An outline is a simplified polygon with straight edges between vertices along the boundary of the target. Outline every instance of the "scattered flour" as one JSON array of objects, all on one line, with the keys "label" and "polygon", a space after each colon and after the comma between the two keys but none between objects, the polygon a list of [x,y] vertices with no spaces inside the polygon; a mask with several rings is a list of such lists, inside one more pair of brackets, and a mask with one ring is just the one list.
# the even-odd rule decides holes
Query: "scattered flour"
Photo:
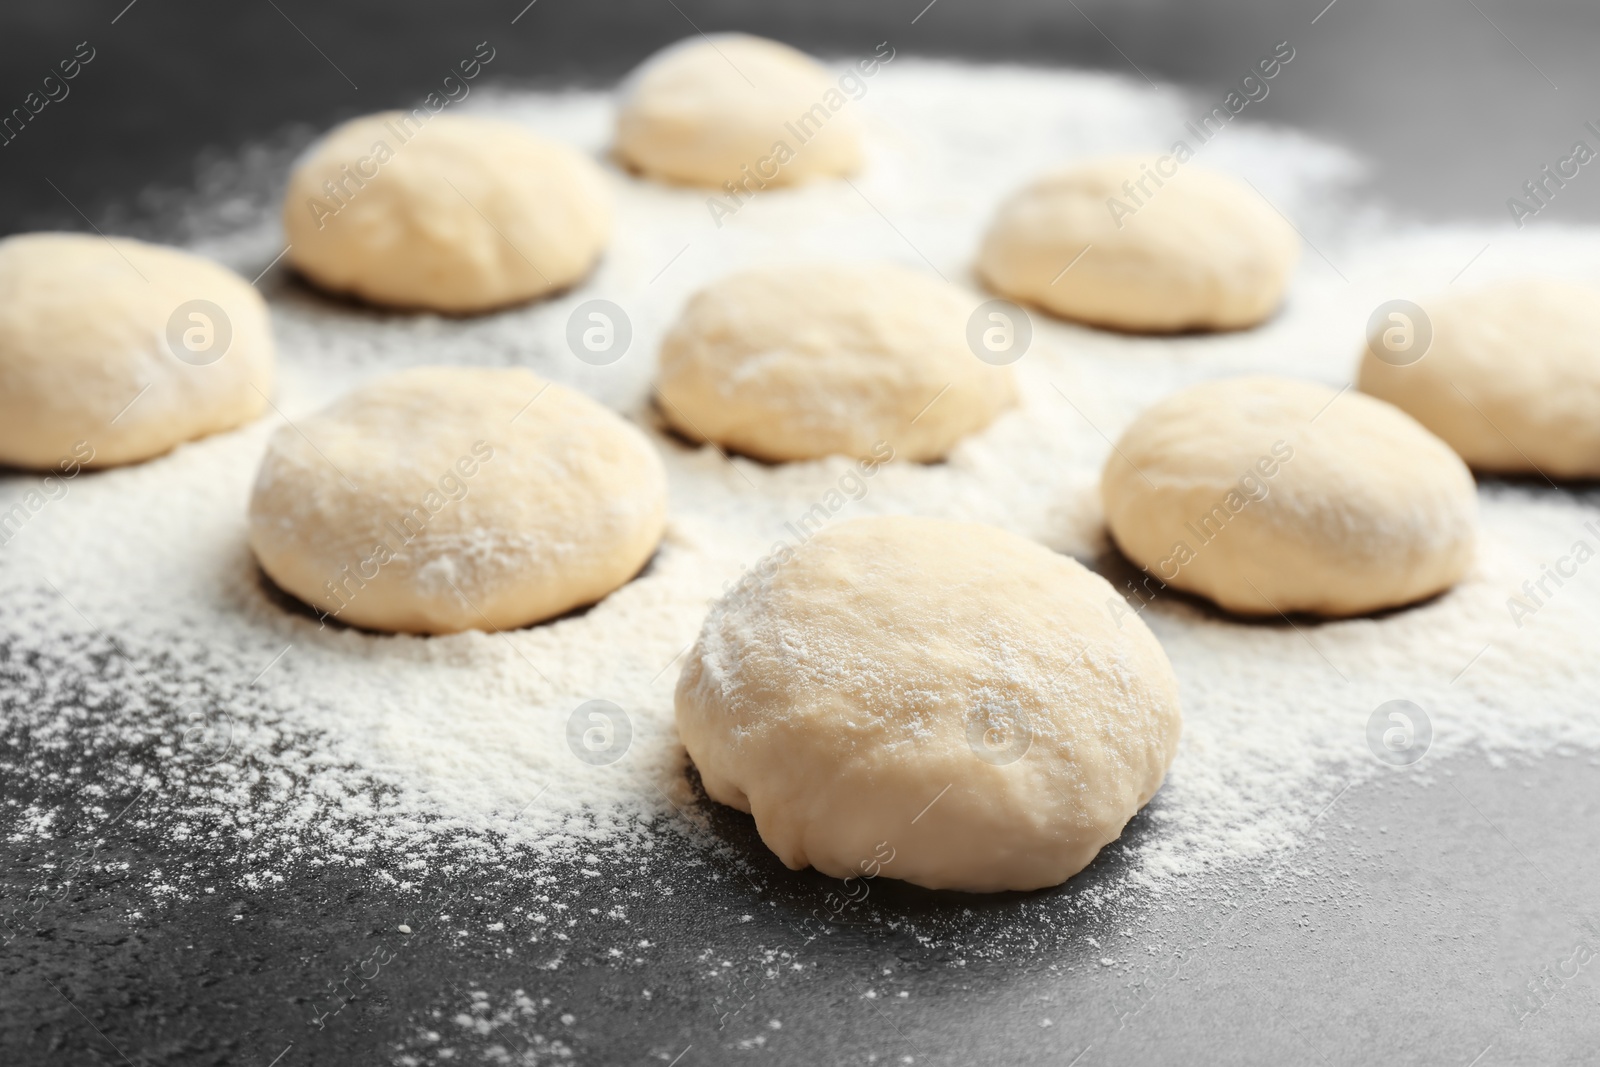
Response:
[{"label": "scattered flour", "polygon": [[[1127,577],[1106,547],[1095,486],[1109,443],[1144,405],[1195,380],[1255,370],[1347,383],[1369,310],[1398,295],[1423,300],[1472,263],[1457,286],[1526,270],[1600,278],[1600,242],[1585,232],[1399,230],[1346,201],[1359,167],[1345,153],[1292,132],[1241,125],[1206,147],[1198,162],[1247,175],[1311,242],[1284,314],[1248,334],[1149,339],[1089,331],[1035,316],[1033,347],[1018,366],[1024,405],[935,465],[889,464],[853,499],[847,459],[769,466],[690,447],[664,433],[647,400],[657,341],[689,293],[725,272],[757,264],[821,258],[892,259],[971,286],[970,259],[1001,195],[1051,165],[1103,152],[1165,148],[1179,134],[1189,106],[1180,96],[1104,76],[900,60],[881,72],[858,104],[869,128],[869,164],[858,179],[762,193],[716,226],[701,193],[610,175],[618,206],[616,237],[595,278],[555,300],[475,320],[387,314],[320,299],[272,268],[259,282],[272,302],[282,368],[275,413],[246,429],[188,445],[151,463],[76,477],[0,548],[0,644],[7,720],[34,745],[11,765],[36,771],[69,742],[144,747],[156,758],[212,773],[137,774],[119,790],[89,785],[82,799],[106,826],[144,783],[159,793],[125,815],[186,833],[228,837],[274,862],[359,864],[376,850],[410,854],[418,870],[444,856],[492,859],[509,847],[557,856],[641,848],[692,799],[672,721],[672,686],[710,601],[779,540],[796,541],[802,517],[906,512],[991,522],[1103,567],[1117,584]],[[671,518],[666,541],[645,574],[588,611],[517,632],[421,638],[327,628],[263,586],[245,542],[246,497],[268,433],[375,375],[420,363],[520,364],[592,394],[649,429],[669,465]],[[1207,867],[1282,850],[1350,780],[1389,772],[1366,751],[1366,720],[1379,703],[1402,696],[1428,709],[1437,755],[1479,745],[1497,752],[1600,745],[1591,696],[1600,678],[1587,634],[1596,617],[1595,578],[1580,572],[1518,627],[1505,601],[1585,533],[1596,500],[1533,482],[1483,488],[1481,558],[1467,582],[1434,602],[1374,619],[1291,626],[1230,621],[1187,599],[1165,594],[1143,609],[1179,675],[1187,724],[1182,748],[1130,870],[1148,891],[1170,890]],[[254,278],[282,249],[274,201],[287,157],[259,151],[180,220],[191,245]],[[473,105],[603,154],[612,102],[601,93],[475,95]],[[596,296],[616,302],[630,315],[634,341],[619,363],[590,367],[566,349],[568,313]],[[567,741],[573,709],[596,698],[621,706],[632,730],[624,756],[608,766],[577,759]],[[45,803],[18,817],[14,833],[44,838],[65,831]],[[0,511],[40,484],[37,476],[0,477]],[[441,1032],[477,1027],[493,1016],[485,1007],[437,1025]],[[266,886],[288,869],[253,866],[247,882]]]}]

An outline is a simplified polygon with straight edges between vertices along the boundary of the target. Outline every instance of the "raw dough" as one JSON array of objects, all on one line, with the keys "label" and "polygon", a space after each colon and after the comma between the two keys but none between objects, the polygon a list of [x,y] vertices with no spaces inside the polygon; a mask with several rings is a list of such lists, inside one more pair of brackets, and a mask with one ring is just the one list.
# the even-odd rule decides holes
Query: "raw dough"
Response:
[{"label": "raw dough", "polygon": [[1252,616],[1305,611],[1332,616],[1363,614],[1424,599],[1451,586],[1464,574],[1474,555],[1476,496],[1472,475],[1450,448],[1398,409],[1359,393],[1286,378],[1246,377],[1195,385],[1148,408],[1130,425],[1106,462],[1100,490],[1111,535],[1126,556],[1161,582],[1208,597],[1230,611]]},{"label": "raw dough", "polygon": [[642,432],[587,397],[521,369],[422,367],[381,378],[273,435],[257,476],[250,505],[250,542],[262,567],[280,587],[340,621],[373,629],[420,633],[513,628],[553,617],[598,600],[632,578],[650,558],[664,530],[667,484],[661,459]]},{"label": "raw dough", "polygon": [[1058,884],[1085,867],[1157,791],[1176,753],[1181,723],[1176,680],[1158,641],[1135,615],[1116,621],[1106,604],[1122,600],[1105,581],[1067,557],[992,526],[899,516],[857,519],[830,526],[797,549],[770,557],[712,608],[676,688],[676,716],[680,734],[711,798],[752,814],[763,840],[790,869],[810,866],[835,877],[894,877],[932,888],[974,891],[1026,890]]},{"label": "raw dough", "polygon": [[977,265],[981,275],[997,292],[1081,322],[1132,332],[1163,333],[1198,329],[1229,330],[1253,326],[1270,316],[1281,302],[1299,254],[1299,238],[1291,226],[1251,188],[1230,177],[1163,157],[1130,156],[1105,159],[1052,173],[1015,194],[1002,205],[983,242]]},{"label": "raw dough", "polygon": [[658,386],[663,414],[682,434],[772,462],[839,454],[881,460],[891,455],[921,461],[940,458],[962,437],[985,427],[1017,399],[1011,369],[980,361],[968,346],[966,325],[981,299],[922,273],[893,265],[804,264],[753,270],[722,279],[693,297],[662,343]]},{"label": "raw dough", "polygon": [[730,181],[753,192],[765,185],[789,185],[817,177],[848,174],[860,167],[859,125],[836,79],[810,57],[778,42],[740,33],[685,39],[649,58],[632,77],[617,117],[616,153],[624,162],[649,176],[687,184],[718,186]]},{"label": "raw dough", "polygon": [[36,468],[106,466],[139,461],[165,453],[179,443],[237,427],[261,414],[273,389],[273,346],[266,303],[250,285],[220,265],[189,253],[129,239],[65,233],[37,233],[0,240],[0,463]]},{"label": "raw dough", "polygon": [[1378,358],[1369,345],[1362,355],[1359,388],[1402,408],[1447,442],[1475,469],[1512,473],[1540,473],[1552,478],[1600,478],[1600,287],[1532,277],[1431,300],[1422,308],[1431,329],[1431,343],[1421,357],[1403,367]]},{"label": "raw dough", "polygon": [[352,120],[332,130],[292,171],[282,211],[291,262],[318,286],[379,304],[468,314],[522,302],[572,285],[590,272],[610,234],[611,209],[603,175],[590,159],[565,145],[545,140],[512,123],[468,116],[391,111]]}]

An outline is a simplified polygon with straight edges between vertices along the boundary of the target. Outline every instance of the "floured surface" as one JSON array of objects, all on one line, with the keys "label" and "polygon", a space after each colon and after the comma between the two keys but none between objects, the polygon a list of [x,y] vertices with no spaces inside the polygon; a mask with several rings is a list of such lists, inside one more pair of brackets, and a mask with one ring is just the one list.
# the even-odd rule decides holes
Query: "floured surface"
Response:
[{"label": "floured surface", "polygon": [[[340,864],[393,849],[420,866],[463,855],[492,861],[512,847],[554,854],[637,851],[691,799],[672,722],[672,684],[709,601],[780,540],[796,541],[802,520],[904,512],[994,523],[1102,567],[1120,585],[1124,565],[1107,555],[1095,489],[1108,444],[1143,406],[1191,381],[1253,370],[1347,383],[1370,309],[1397,295],[1423,300],[1471,264],[1458,286],[1521,270],[1600,278],[1600,245],[1585,233],[1352,232],[1336,204],[1354,166],[1341,153],[1293,134],[1237,128],[1206,147],[1196,162],[1246,174],[1312,241],[1283,315],[1249,334],[1150,339],[1095,333],[1034,316],[1034,345],[1017,367],[1022,405],[935,466],[891,464],[864,481],[844,458],[772,467],[689,448],[662,433],[647,400],[657,341],[689,293],[725,272],[757,264],[828,257],[894,259],[968,285],[977,239],[1000,196],[1047,166],[1099,152],[1165,148],[1189,114],[1183,100],[1105,77],[956,67],[900,59],[873,79],[859,107],[868,129],[868,167],[854,182],[761,193],[717,228],[700,192],[659,187],[612,172],[618,233],[596,277],[555,301],[476,320],[386,315],[322,300],[271,271],[259,283],[272,301],[282,364],[276,415],[137,467],[79,476],[39,507],[0,551],[0,637],[23,695],[6,714],[24,719],[51,708],[14,764],[24,772],[75,725],[48,695],[85,679],[84,706],[113,689],[129,701],[117,716],[124,743],[149,737],[181,758],[243,768],[224,788],[153,797],[125,817],[212,828],[263,860],[243,876],[254,885],[282,878],[279,857]],[[268,433],[361,382],[398,367],[441,362],[525,366],[596,396],[650,430],[667,463],[671,497],[667,540],[646,573],[589,611],[529,630],[423,639],[324,628],[264,589],[245,543],[245,501]],[[1302,827],[1354,779],[1387,772],[1366,749],[1366,719],[1381,702],[1402,696],[1428,709],[1436,732],[1430,759],[1471,746],[1537,753],[1563,742],[1600,750],[1600,724],[1587,706],[1600,678],[1585,632],[1598,614],[1592,579],[1582,569],[1517,626],[1506,600],[1581,538],[1600,548],[1600,514],[1590,500],[1537,483],[1483,489],[1481,558],[1464,585],[1431,603],[1376,619],[1292,626],[1231,621],[1169,594],[1143,610],[1177,670],[1186,717],[1183,745],[1116,902],[1178,887],[1186,877],[1292,845]],[[599,153],[609,137],[609,100],[573,94],[484,98],[482,108]],[[272,202],[248,212],[226,202],[197,224],[197,247],[253,277],[282,250]],[[610,367],[584,365],[565,346],[567,316],[578,303],[599,296],[625,308],[635,332],[628,354]],[[575,758],[566,734],[571,711],[592,698],[612,701],[628,713],[633,738],[620,761],[599,767]],[[16,813],[17,833],[48,838],[62,830],[43,810]],[[39,485],[37,477],[6,475],[4,507]],[[109,822],[123,806],[88,794]],[[236,229],[215,221],[244,215],[259,221]]]}]

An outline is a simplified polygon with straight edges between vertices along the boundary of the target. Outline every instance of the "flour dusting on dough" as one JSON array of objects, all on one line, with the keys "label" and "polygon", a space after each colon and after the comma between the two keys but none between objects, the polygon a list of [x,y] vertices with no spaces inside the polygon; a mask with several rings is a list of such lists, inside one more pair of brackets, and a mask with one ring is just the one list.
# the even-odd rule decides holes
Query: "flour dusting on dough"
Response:
[{"label": "flour dusting on dough", "polygon": [[[699,193],[608,173],[617,200],[617,234],[595,277],[553,300],[478,319],[388,315],[320,299],[271,272],[261,282],[272,302],[282,370],[275,415],[148,463],[79,477],[13,527],[0,555],[0,626],[18,699],[6,714],[29,725],[38,760],[92,721],[105,741],[177,752],[188,727],[228,724],[222,784],[154,796],[126,818],[245,841],[247,855],[346,865],[391,850],[424,867],[447,852],[490,860],[512,847],[563,856],[639,849],[690,800],[672,719],[672,686],[709,603],[773,546],[845,517],[900,512],[993,523],[1098,566],[1117,585],[1136,575],[1107,552],[1095,486],[1111,440],[1143,406],[1195,380],[1262,370],[1343,385],[1353,373],[1366,317],[1383,300],[1440,291],[1484,245],[1481,232],[1351,228],[1334,209],[1354,166],[1343,153],[1295,133],[1241,125],[1207,147],[1199,163],[1247,175],[1320,249],[1302,262],[1284,312],[1254,332],[1155,339],[1094,332],[1035,316],[1032,348],[1016,366],[1022,403],[936,465],[887,464],[866,480],[846,458],[772,466],[694,448],[663,432],[647,401],[657,341],[691,292],[730,270],[799,259],[890,259],[967,284],[979,237],[1000,197],[1046,168],[1103,152],[1165,149],[1186,111],[1180,97],[1109,77],[898,60],[859,102],[869,157],[858,179],[762,192],[718,228]],[[667,462],[671,499],[667,540],[642,576],[589,610],[531,629],[422,639],[329,628],[264,589],[245,542],[247,494],[269,433],[357,384],[402,367],[435,363],[524,366],[595,396],[647,429]],[[1586,639],[1598,604],[1591,577],[1567,583],[1518,625],[1506,600],[1582,536],[1594,502],[1540,485],[1498,484],[1481,490],[1481,554],[1464,584],[1434,601],[1380,618],[1291,626],[1224,619],[1193,601],[1163,595],[1142,610],[1179,676],[1186,728],[1179,753],[1128,868],[1141,892],[1172,892],[1211,865],[1236,863],[1293,845],[1304,825],[1351,781],[1389,772],[1366,751],[1366,722],[1379,703],[1403,696],[1429,710],[1436,758],[1474,745],[1500,752],[1600,746],[1591,700],[1600,672]],[[183,223],[194,247],[253,277],[282,250],[274,190],[250,187],[250,173],[282,174],[270,155]],[[475,95],[473,105],[599,155],[609,141],[610,99],[576,93]],[[1600,278],[1600,242],[1581,232],[1532,229],[1482,255],[1463,282],[1533,269]],[[634,337],[624,359],[603,368],[580,362],[566,347],[567,316],[588,298],[613,300],[629,314]],[[567,727],[575,708],[596,698],[624,708],[632,729],[627,754],[604,767],[574,758]],[[38,479],[10,473],[0,480],[0,513],[36,489]],[[18,812],[18,833],[47,837],[58,831],[44,811]],[[88,797],[111,818],[118,797],[96,785]],[[260,886],[283,876],[271,866],[240,876]],[[41,722],[36,708],[72,708]]]}]

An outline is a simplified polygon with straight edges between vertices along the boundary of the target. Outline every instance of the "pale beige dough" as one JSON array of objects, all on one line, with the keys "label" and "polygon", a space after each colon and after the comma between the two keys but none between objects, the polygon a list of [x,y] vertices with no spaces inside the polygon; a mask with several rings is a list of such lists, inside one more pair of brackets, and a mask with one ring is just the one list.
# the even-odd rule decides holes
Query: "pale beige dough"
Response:
[{"label": "pale beige dough", "polygon": [[1086,324],[1139,333],[1242,329],[1271,317],[1282,301],[1299,254],[1299,236],[1277,211],[1240,180],[1168,157],[1125,156],[1103,159],[1057,171],[1020,190],[1002,204],[982,243],[976,269],[996,292]]},{"label": "pale beige dough", "polygon": [[380,630],[422,633],[509,629],[548,619],[602,598],[637,574],[653,553],[665,527],[666,483],[662,461],[643,433],[593,400],[521,369],[425,367],[390,375],[355,390],[324,410],[278,430],[268,443],[250,501],[250,543],[263,569],[279,586],[324,614],[350,624]]},{"label": "pale beige dough", "polygon": [[1127,557],[1166,584],[1207,597],[1230,611],[1252,616],[1306,611],[1333,617],[1362,614],[1414,602],[1446,590],[1464,575],[1474,555],[1477,495],[1471,473],[1447,445],[1397,408],[1359,393],[1291,379],[1249,377],[1210,382],[1186,389],[1149,407],[1130,425],[1105,463],[1100,490],[1110,534]]},{"label": "pale beige dough", "polygon": [[742,184],[754,176],[747,189],[795,184],[816,178],[850,174],[861,166],[860,129],[850,101],[833,76],[810,57],[778,42],[739,33],[686,39],[651,56],[634,75],[618,112],[615,152],[623,162],[649,176],[685,184],[719,187],[726,181]]},{"label": "pale beige dough", "polygon": [[1011,368],[982,362],[968,346],[967,323],[982,299],[920,272],[889,264],[861,265],[810,263],[751,270],[722,279],[694,296],[662,342],[658,387],[663,415],[684,435],[769,461],[799,460],[835,454],[879,460],[892,456],[922,461],[943,457],[962,437],[981,430],[1017,400]]},{"label": "pale beige dough", "polygon": [[802,546],[765,560],[711,609],[676,688],[677,727],[710,798],[752,814],[763,840],[790,869],[812,866],[833,877],[893,877],[931,888],[980,892],[1033,889],[1058,884],[1084,868],[1158,790],[1177,750],[1181,721],[1176,680],[1160,644],[1137,616],[1116,620],[1106,604],[1121,600],[1108,583],[1069,558],[995,527],[914,517],[874,517],[831,525]]},{"label": "pale beige dough", "polygon": [[273,389],[273,346],[266,304],[250,284],[214,262],[180,250],[127,239],[65,233],[35,233],[0,240],[0,463],[40,469],[62,465],[105,466],[141,461],[164,453],[183,442],[237,427],[261,414]]},{"label": "pale beige dough", "polygon": [[390,112],[354,119],[334,129],[293,168],[282,208],[291,263],[319,287],[384,305],[459,313],[479,312],[526,301],[568,287],[587,275],[601,254],[610,234],[612,213],[604,176],[591,160],[574,149],[537,136],[510,122],[445,113],[419,112]]},{"label": "pale beige dough", "polygon": [[1363,350],[1359,373],[1359,388],[1405,410],[1455,449],[1470,466],[1488,472],[1539,473],[1552,478],[1600,478],[1600,287],[1540,278],[1525,278],[1441,297],[1421,305],[1431,327],[1432,341],[1421,358],[1402,367],[1380,359],[1369,347]]}]

